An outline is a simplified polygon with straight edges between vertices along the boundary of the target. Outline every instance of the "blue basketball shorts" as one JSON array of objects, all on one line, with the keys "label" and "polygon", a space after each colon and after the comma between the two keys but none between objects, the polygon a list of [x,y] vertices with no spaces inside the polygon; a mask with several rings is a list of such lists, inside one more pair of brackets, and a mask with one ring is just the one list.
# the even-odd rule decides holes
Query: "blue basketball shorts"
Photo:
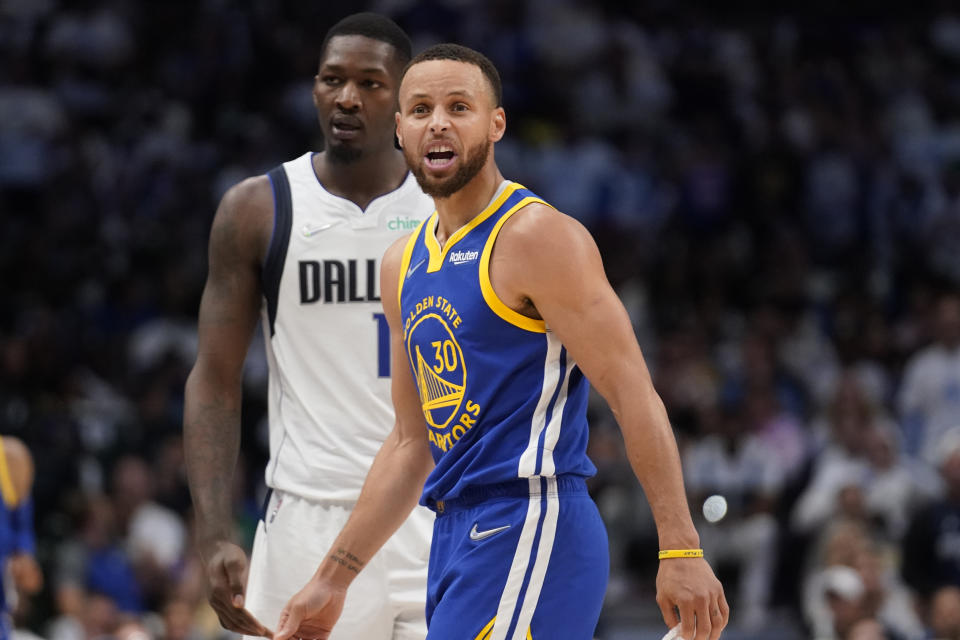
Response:
[{"label": "blue basketball shorts", "polygon": [[556,478],[530,478],[504,484],[470,488],[462,497],[437,505],[429,567],[427,602],[428,640],[591,640],[599,617],[609,574],[609,551],[605,527],[581,477],[563,476]]}]

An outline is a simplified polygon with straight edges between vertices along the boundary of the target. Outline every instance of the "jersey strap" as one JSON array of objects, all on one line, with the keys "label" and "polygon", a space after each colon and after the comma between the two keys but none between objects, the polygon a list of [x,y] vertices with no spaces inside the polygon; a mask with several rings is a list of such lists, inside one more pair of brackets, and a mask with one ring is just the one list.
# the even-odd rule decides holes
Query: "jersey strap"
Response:
[{"label": "jersey strap", "polygon": [[529,317],[519,313],[504,303],[495,292],[490,277],[490,261],[494,245],[500,231],[509,218],[528,205],[534,203],[539,203],[553,208],[551,205],[538,197],[532,195],[525,197],[511,206],[500,218],[495,224],[484,245],[479,265],[479,273],[481,293],[489,308],[504,320],[516,326],[531,332],[545,333],[547,329],[545,321]]},{"label": "jersey strap", "polygon": [[12,509],[17,505],[18,501],[17,493],[11,477],[2,438],[0,438],[0,493],[2,493],[2,498],[7,507]]},{"label": "jersey strap", "polygon": [[279,166],[268,172],[274,196],[274,226],[267,255],[262,272],[262,286],[267,305],[270,333],[271,337],[276,333],[274,328],[278,305],[279,288],[289,242],[293,218],[291,189],[284,166]]}]

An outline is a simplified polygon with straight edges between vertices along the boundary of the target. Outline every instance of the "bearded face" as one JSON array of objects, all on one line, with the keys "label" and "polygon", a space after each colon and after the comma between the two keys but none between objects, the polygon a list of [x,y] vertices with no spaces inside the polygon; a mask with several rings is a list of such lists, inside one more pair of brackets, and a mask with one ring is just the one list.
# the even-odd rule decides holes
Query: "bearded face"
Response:
[{"label": "bearded face", "polygon": [[435,198],[447,198],[466,186],[479,172],[485,164],[489,155],[493,143],[482,141],[468,150],[465,158],[451,158],[458,161],[458,165],[453,173],[445,177],[436,176],[428,172],[426,165],[431,161],[431,152],[423,154],[418,150],[404,149],[404,154],[407,164],[424,193]]},{"label": "bearded face", "polygon": [[409,67],[402,81],[399,94],[400,111],[396,115],[397,130],[406,162],[424,192],[435,198],[448,198],[467,187],[493,160],[493,144],[501,138],[505,129],[505,116],[502,108],[497,106],[490,83],[479,66],[458,60],[439,59],[420,62]]}]

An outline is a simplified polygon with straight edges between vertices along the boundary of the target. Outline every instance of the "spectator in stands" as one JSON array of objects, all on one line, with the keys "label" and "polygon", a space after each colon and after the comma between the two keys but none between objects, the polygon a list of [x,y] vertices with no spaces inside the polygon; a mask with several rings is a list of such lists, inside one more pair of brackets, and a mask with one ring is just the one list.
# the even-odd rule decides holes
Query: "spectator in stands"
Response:
[{"label": "spectator in stands", "polygon": [[841,383],[824,415],[815,421],[814,426],[818,439],[825,441],[814,461],[809,481],[795,504],[791,517],[791,525],[797,533],[808,535],[822,528],[844,503],[837,500],[845,490],[847,498],[855,491],[867,517],[876,522],[877,532],[889,539],[899,539],[905,530],[908,517],[916,507],[936,495],[939,487],[937,479],[926,467],[899,453],[900,433],[896,426],[881,409],[868,400],[857,375],[848,371],[841,378]]},{"label": "spectator in stands", "polygon": [[117,462],[113,471],[112,498],[118,521],[118,530],[123,532],[126,554],[136,574],[138,583],[144,595],[152,603],[161,603],[182,561],[186,537],[186,529],[180,517],[153,500],[153,476],[150,468],[142,458],[130,455],[122,458]]},{"label": "spectator in stands", "polygon": [[902,546],[903,564],[902,571],[906,582],[924,598],[929,598],[939,588],[946,585],[960,586],[960,426],[944,433],[938,448],[938,465],[945,487],[945,495],[917,513],[911,521]]},{"label": "spectator in stands", "polygon": [[906,587],[892,563],[894,557],[889,548],[871,540],[858,549],[853,568],[856,569],[864,585],[864,602],[871,617],[883,625],[889,635],[906,640],[922,640],[924,629],[913,602],[912,595]]},{"label": "spectator in stands", "polygon": [[819,598],[822,602],[823,616],[814,626],[814,639],[819,640],[846,640],[857,624],[870,619],[865,601],[863,583],[856,571],[849,567],[838,565],[826,568],[819,576]]},{"label": "spectator in stands", "polygon": [[873,522],[875,531],[888,541],[899,541],[905,532],[910,518],[915,511],[938,496],[941,488],[938,478],[927,466],[903,455],[899,452],[900,433],[890,422],[875,422],[865,435],[866,459],[867,467],[863,485],[865,504],[868,515]]},{"label": "spectator in stands", "polygon": [[126,553],[117,530],[115,507],[106,496],[91,496],[86,499],[79,516],[80,524],[78,534],[58,548],[54,575],[56,595],[61,607],[61,613],[71,618],[80,617],[83,624],[93,605],[97,605],[97,611],[104,611],[108,608],[102,600],[108,600],[112,608],[131,616],[140,614],[143,609],[142,587],[137,581],[132,563]]},{"label": "spectator in stands", "polygon": [[960,587],[954,586],[947,586],[941,588],[933,595],[929,615],[929,637],[933,640],[960,640]]},{"label": "spectator in stands", "polygon": [[877,621],[871,618],[866,618],[854,624],[846,636],[844,640],[895,640],[896,637],[884,629],[883,625]]},{"label": "spectator in stands", "polygon": [[947,430],[957,425],[960,414],[960,293],[951,292],[940,295],[936,303],[933,321],[933,343],[913,355],[907,363],[898,400],[901,417],[905,433],[908,453],[915,454],[931,464],[938,459],[938,443]]}]

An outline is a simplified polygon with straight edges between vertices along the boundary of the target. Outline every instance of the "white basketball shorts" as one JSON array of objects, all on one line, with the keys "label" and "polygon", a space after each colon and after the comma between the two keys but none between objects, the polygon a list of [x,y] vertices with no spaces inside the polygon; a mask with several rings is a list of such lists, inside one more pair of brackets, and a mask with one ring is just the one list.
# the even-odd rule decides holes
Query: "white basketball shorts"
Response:
[{"label": "white basketball shorts", "polygon": [[[348,589],[344,610],[329,640],[422,640],[426,637],[425,604],[429,550],[434,514],[419,505],[403,525],[368,563]],[[282,609],[291,597],[307,583],[323,559],[351,513],[352,503],[310,501],[274,490],[263,518],[259,523],[252,552],[245,599],[247,608],[266,627],[275,630]]]}]

